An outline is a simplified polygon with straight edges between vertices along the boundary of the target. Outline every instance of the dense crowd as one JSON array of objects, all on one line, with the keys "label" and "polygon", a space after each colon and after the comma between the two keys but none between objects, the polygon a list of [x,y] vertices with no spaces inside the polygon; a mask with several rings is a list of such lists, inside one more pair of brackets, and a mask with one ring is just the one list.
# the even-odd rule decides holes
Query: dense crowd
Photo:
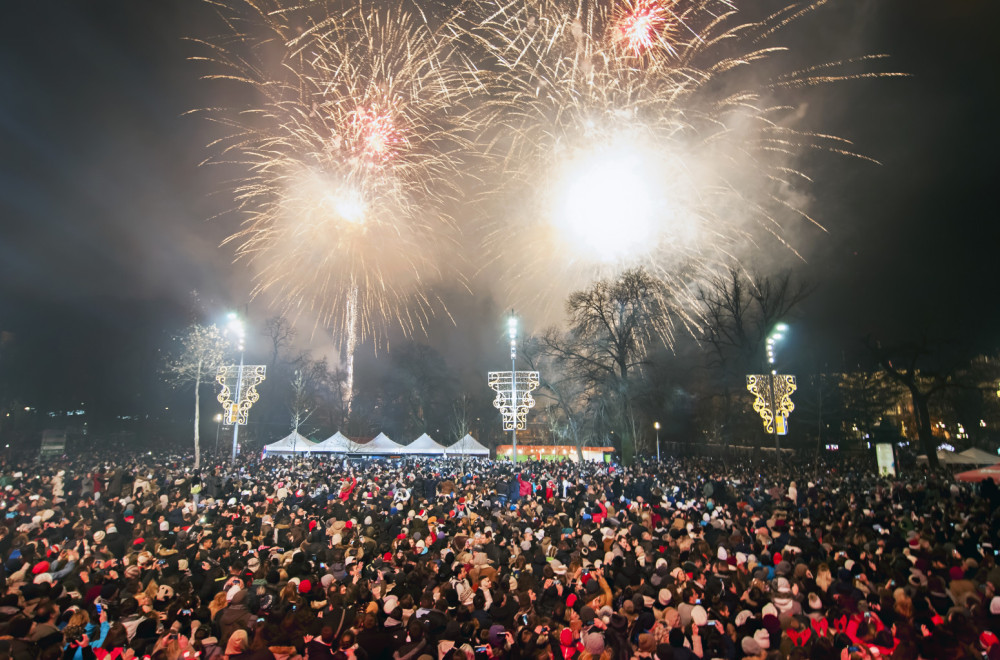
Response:
[{"label": "dense crowd", "polygon": [[244,459],[237,467],[211,466],[195,471],[185,459],[140,455],[4,466],[0,478],[2,594],[0,598],[0,653],[15,660],[51,659],[76,660],[185,660],[635,660],[810,658],[1000,658],[1000,572],[995,559],[998,493],[991,481],[978,493],[939,474],[884,480],[868,471],[690,460],[638,465],[442,460],[351,462],[327,459]]}]

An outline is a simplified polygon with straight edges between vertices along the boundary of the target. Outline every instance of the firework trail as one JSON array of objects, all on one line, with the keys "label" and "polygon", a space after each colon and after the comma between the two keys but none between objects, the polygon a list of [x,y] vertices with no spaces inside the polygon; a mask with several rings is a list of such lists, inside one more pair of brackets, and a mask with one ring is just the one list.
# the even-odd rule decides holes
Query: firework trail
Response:
[{"label": "firework trail", "polygon": [[243,224],[227,241],[255,272],[255,295],[264,293],[291,316],[303,313],[318,319],[347,350],[350,362],[357,341],[382,338],[393,325],[408,333],[423,330],[430,316],[444,309],[432,289],[443,277],[454,278],[447,265],[454,263],[455,226],[448,207],[460,196],[463,177],[460,155],[465,152],[465,107],[477,84],[439,20],[419,9],[373,3],[301,2],[297,0],[230,0],[214,3],[226,27],[222,35],[202,42],[212,73],[206,77],[244,102],[207,110],[210,117],[227,127],[227,135],[212,145],[214,162],[237,167],[240,173],[231,186]]},{"label": "firework trail", "polygon": [[798,254],[785,237],[789,222],[818,223],[795,201],[812,180],[797,167],[803,153],[818,149],[856,157],[846,139],[796,128],[800,89],[845,80],[900,74],[865,72],[864,65],[879,56],[827,63],[800,69],[787,65],[794,58],[775,38],[822,3],[792,5],[760,20],[745,20],[732,3],[718,0],[486,0],[468,5],[463,29],[484,58],[482,69],[491,72],[489,102],[480,108],[486,151],[493,159],[495,176],[507,184],[496,192],[498,213],[485,244],[495,261],[505,266],[513,296],[562,301],[570,291],[633,266],[644,266],[662,280],[682,323],[693,326],[694,281],[716,267],[731,262],[748,244],[777,243]]}]

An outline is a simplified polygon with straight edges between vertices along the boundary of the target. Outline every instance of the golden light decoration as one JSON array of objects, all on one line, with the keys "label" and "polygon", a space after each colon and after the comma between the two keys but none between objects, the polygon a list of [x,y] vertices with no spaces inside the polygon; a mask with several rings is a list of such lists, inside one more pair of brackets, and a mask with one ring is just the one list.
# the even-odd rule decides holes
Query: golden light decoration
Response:
[{"label": "golden light decoration", "polygon": [[[224,420],[227,425],[246,425],[250,408],[259,400],[259,394],[256,390],[257,386],[265,380],[266,372],[266,365],[225,365],[218,367],[216,381],[222,388],[217,398],[223,408],[225,416]],[[235,400],[231,384],[237,390]]]},{"label": "golden light decoration", "polygon": [[747,375],[747,390],[755,397],[753,408],[761,417],[766,433],[775,434],[774,416],[778,415],[786,420],[795,409],[791,396],[797,389],[796,376],[775,374]]}]

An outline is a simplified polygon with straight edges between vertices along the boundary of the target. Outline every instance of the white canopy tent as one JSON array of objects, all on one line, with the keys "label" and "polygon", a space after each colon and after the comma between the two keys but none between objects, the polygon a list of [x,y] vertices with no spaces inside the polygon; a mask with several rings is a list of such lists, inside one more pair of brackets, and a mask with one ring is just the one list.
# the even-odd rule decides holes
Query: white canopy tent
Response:
[{"label": "white canopy tent", "polygon": [[411,443],[400,447],[400,454],[415,455],[439,455],[443,454],[447,451],[445,447],[433,440],[428,434],[424,433]]},{"label": "white canopy tent", "polygon": [[975,461],[976,464],[981,465],[995,465],[1000,458],[999,456],[978,448],[974,447],[960,452],[959,455],[964,456]]},{"label": "white canopy tent", "polygon": [[[976,460],[967,456],[952,451],[944,450],[938,450],[936,454],[940,465],[971,465],[978,464]],[[918,455],[916,459],[918,463],[927,463],[928,459],[926,455]]]},{"label": "white canopy tent", "polygon": [[294,431],[287,436],[271,444],[265,445],[264,449],[267,454],[285,454],[314,452],[319,445],[312,442],[297,432]]},{"label": "white canopy tent", "polygon": [[312,453],[356,453],[361,445],[355,443],[338,431],[334,435],[319,443],[313,445]]},{"label": "white canopy tent", "polygon": [[468,433],[463,438],[456,443],[446,448],[447,455],[485,456],[490,456],[490,450],[479,442]]},{"label": "white canopy tent", "polygon": [[380,432],[375,438],[368,442],[363,444],[357,444],[356,453],[367,455],[398,455],[404,453],[404,448],[384,434]]}]

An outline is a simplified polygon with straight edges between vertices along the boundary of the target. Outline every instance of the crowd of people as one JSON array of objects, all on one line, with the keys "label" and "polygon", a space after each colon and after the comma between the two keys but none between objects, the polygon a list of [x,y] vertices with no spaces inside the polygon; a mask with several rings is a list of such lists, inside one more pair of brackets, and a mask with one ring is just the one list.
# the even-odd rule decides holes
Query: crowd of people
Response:
[{"label": "crowd of people", "polygon": [[192,468],[190,458],[143,455],[5,464],[0,475],[0,580],[0,653],[11,659],[116,660],[496,660],[653,660],[811,658],[1000,658],[1000,570],[996,563],[998,492],[991,481],[979,491],[929,472],[885,480],[861,468],[687,459],[627,466],[599,463],[424,459],[407,461],[245,457],[236,465]]}]

